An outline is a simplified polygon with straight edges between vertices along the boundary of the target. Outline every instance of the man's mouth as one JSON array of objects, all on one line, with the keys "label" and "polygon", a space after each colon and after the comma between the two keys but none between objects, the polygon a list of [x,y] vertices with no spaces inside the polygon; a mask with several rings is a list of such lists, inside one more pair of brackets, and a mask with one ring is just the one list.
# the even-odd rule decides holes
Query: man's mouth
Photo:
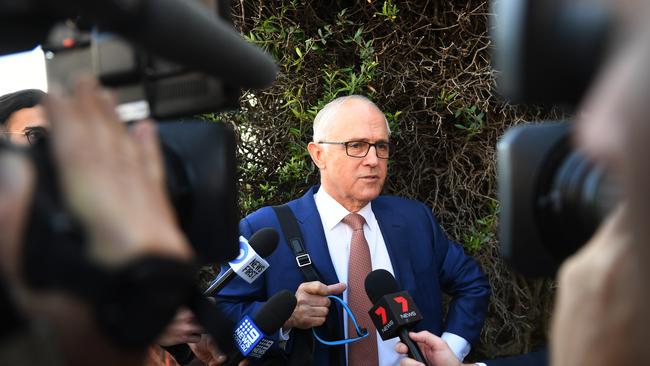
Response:
[{"label": "man's mouth", "polygon": [[377,175],[369,175],[365,176],[362,176],[361,179],[366,180],[378,180],[379,178],[379,176]]}]

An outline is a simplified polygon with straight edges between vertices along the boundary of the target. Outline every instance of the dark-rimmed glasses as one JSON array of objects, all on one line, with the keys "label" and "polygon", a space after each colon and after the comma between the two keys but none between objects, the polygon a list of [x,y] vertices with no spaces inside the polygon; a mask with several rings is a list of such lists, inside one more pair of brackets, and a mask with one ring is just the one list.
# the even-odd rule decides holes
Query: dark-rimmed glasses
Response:
[{"label": "dark-rimmed glasses", "polygon": [[43,127],[38,126],[36,127],[27,127],[24,131],[20,132],[16,132],[0,131],[0,134],[5,135],[21,135],[25,136],[27,140],[30,145],[35,145],[39,141],[44,138],[48,136],[49,134],[47,129]]},{"label": "dark-rimmed glasses", "polygon": [[389,159],[393,149],[392,143],[388,142],[381,142],[371,143],[363,141],[332,142],[328,141],[322,141],[318,144],[332,144],[341,145],[345,146],[346,154],[351,157],[360,158],[366,157],[371,147],[375,147],[377,157],[383,159]]}]

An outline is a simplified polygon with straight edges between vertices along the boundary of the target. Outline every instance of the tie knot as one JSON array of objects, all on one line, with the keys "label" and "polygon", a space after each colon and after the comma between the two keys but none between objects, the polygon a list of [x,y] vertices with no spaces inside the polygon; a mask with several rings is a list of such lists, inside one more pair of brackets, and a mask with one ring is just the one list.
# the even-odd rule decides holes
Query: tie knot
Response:
[{"label": "tie knot", "polygon": [[363,229],[363,225],[365,222],[365,220],[363,216],[357,213],[351,213],[344,217],[342,221],[342,222],[349,226],[353,229],[353,231],[361,230]]}]

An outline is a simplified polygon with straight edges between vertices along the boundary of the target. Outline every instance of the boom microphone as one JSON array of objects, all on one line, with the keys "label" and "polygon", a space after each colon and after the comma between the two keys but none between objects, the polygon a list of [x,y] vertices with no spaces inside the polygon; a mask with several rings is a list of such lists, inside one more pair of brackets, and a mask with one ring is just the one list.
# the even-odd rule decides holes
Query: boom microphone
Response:
[{"label": "boom microphone", "polygon": [[[276,65],[271,57],[242,38],[230,25],[223,21],[210,16],[207,11],[195,2],[176,0],[140,0],[140,15],[135,22],[122,27],[118,26],[117,30],[157,55],[221,78],[229,85],[247,88],[261,88],[269,86],[275,79],[277,72]],[[86,2],[75,0],[75,3]]]},{"label": "boom microphone", "polygon": [[204,292],[204,296],[210,296],[221,291],[237,274],[249,283],[251,283],[259,277],[270,265],[262,258],[269,256],[276,248],[279,238],[277,231],[272,228],[267,227],[259,230],[252,235],[249,241],[240,236],[240,255],[229,263],[229,268],[224,274],[213,281]]},{"label": "boom microphone", "polygon": [[272,58],[261,50],[246,41],[226,22],[210,16],[208,11],[197,3],[185,0],[131,0],[127,1],[109,0],[88,1],[84,0],[42,0],[12,1],[0,0],[0,30],[2,30],[0,52],[5,53],[31,49],[44,41],[48,30],[58,20],[82,16],[110,31],[116,32],[137,43],[154,54],[220,78],[230,86],[246,88],[261,88],[269,86],[275,80],[277,68]]},{"label": "boom microphone", "polygon": [[407,291],[400,291],[397,282],[391,273],[383,269],[378,269],[369,273],[365,280],[365,286],[366,292],[370,300],[374,305],[369,312],[370,317],[383,340],[389,339],[399,336],[400,340],[408,347],[410,357],[418,361],[428,365],[416,343],[411,340],[408,334],[409,330],[418,322],[422,319],[420,312],[415,303]]},{"label": "boom microphone", "polygon": [[279,331],[285,322],[289,319],[295,308],[297,301],[294,294],[285,289],[273,295],[264,305],[263,304],[253,318],[246,316],[236,325],[234,332],[235,342],[239,351],[228,356],[228,361],[226,366],[232,365],[236,365],[246,357],[256,359],[261,359],[272,345],[274,342],[270,335]]}]

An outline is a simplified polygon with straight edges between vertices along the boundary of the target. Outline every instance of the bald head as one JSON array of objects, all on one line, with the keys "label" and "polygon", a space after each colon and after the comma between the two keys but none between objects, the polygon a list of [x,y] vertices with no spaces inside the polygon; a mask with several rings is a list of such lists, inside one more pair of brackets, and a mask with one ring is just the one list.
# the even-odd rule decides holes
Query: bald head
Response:
[{"label": "bald head", "polygon": [[[381,111],[371,100],[364,96],[360,95],[350,95],[336,98],[324,106],[315,117],[313,125],[313,142],[323,141],[328,139],[328,135],[335,121],[339,120],[340,113],[344,112],[345,106],[352,103],[359,104],[366,104],[371,108],[383,114]],[[387,120],[384,118],[389,135],[390,135],[390,129]]]}]

